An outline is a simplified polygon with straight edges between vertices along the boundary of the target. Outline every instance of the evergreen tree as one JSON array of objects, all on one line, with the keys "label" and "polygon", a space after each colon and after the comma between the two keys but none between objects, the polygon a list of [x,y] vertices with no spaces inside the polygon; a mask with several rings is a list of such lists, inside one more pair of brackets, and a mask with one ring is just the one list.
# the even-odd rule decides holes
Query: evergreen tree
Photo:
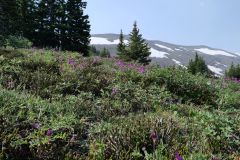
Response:
[{"label": "evergreen tree", "polygon": [[228,77],[233,77],[235,71],[235,67],[233,63],[232,63],[228,71],[226,71],[225,75]]},{"label": "evergreen tree", "polygon": [[[59,42],[59,49],[62,50],[62,47],[64,42],[66,43],[65,39],[67,39],[66,31],[67,29],[67,19],[66,10],[67,6],[66,5],[65,0],[58,0],[59,2],[58,1],[59,6],[58,4],[57,17],[57,22],[56,26],[57,28],[56,32],[57,34],[57,38]],[[64,45],[66,45],[65,43]]]},{"label": "evergreen tree", "polygon": [[21,3],[21,19],[22,23],[21,28],[23,35],[23,36],[27,38],[33,42],[36,40],[35,33],[35,29],[37,24],[36,21],[36,16],[37,4],[35,0],[22,0]]},{"label": "evergreen tree", "polygon": [[187,68],[188,68],[188,71],[193,74],[202,73],[200,74],[205,74],[209,76],[213,74],[208,68],[205,62],[201,56],[200,58],[196,52],[195,59],[193,60],[191,59]]},{"label": "evergreen tree", "polygon": [[92,56],[99,56],[100,54],[100,53],[96,48],[95,46],[90,46],[89,49],[89,55]]},{"label": "evergreen tree", "polygon": [[233,63],[232,63],[229,69],[226,73],[226,76],[230,78],[235,78],[240,79],[240,65],[239,64],[235,66]]},{"label": "evergreen tree", "polygon": [[188,67],[187,67],[189,72],[195,75],[196,73],[196,69],[194,68],[196,68],[195,65],[195,64],[192,59],[190,59]]},{"label": "evergreen tree", "polygon": [[55,0],[41,0],[39,3],[38,7],[37,18],[38,24],[36,29],[35,29],[37,32],[36,36],[37,36],[38,41],[37,45],[44,47],[50,47],[54,48],[58,46],[59,44],[59,42],[57,38],[56,37],[56,19],[57,19],[56,15],[57,11],[57,7],[58,7]]},{"label": "evergreen tree", "polygon": [[105,47],[101,50],[100,54],[100,58],[101,57],[109,58],[110,57],[110,53]]},{"label": "evergreen tree", "polygon": [[88,15],[85,15],[83,11],[86,7],[86,4],[88,3],[81,1],[83,0],[68,0],[67,3],[67,19],[66,24],[67,22],[66,34],[66,38],[64,42],[63,43],[63,48],[67,50],[71,50],[80,52],[81,53],[85,56],[88,56],[88,49],[89,51],[88,45],[90,41],[89,39],[90,37],[90,25],[88,19]]},{"label": "evergreen tree", "polygon": [[148,58],[151,53],[147,43],[145,41],[142,37],[142,36],[139,32],[139,30],[135,21],[134,24],[132,32],[130,34],[130,40],[128,46],[126,57],[127,60],[132,60],[136,61],[145,65],[148,64],[152,60],[148,59]]},{"label": "evergreen tree", "polygon": [[21,5],[20,0],[0,0],[0,35],[6,37],[10,35],[21,35],[21,13]]},{"label": "evergreen tree", "polygon": [[83,2],[83,0],[0,0],[0,44],[4,46],[6,40],[8,36],[23,36],[29,39],[33,42],[34,46],[43,47],[48,47],[61,49],[66,50],[77,51],[83,54],[84,56],[88,55],[88,47],[90,35],[90,27],[88,19],[88,15],[85,15],[83,11],[86,7],[87,2]]},{"label": "evergreen tree", "polygon": [[124,59],[125,59],[126,55],[126,45],[124,43],[124,38],[122,30],[121,30],[119,38],[119,44],[117,46],[117,54],[119,58]]}]

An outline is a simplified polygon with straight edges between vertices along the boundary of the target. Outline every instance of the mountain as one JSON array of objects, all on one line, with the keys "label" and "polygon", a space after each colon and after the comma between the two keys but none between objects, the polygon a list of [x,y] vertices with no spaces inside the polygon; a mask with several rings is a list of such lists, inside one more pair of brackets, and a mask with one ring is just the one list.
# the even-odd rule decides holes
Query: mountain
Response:
[{"label": "mountain", "polygon": [[[156,63],[163,67],[167,66],[180,65],[178,66],[186,67],[191,59],[194,59],[196,53],[203,57],[209,69],[219,76],[224,75],[225,71],[230,67],[231,63],[237,64],[240,63],[240,54],[234,53],[229,52],[221,49],[212,48],[207,46],[202,45],[196,46],[185,46],[168,43],[157,40],[146,40],[151,50],[150,58],[152,59],[152,63]],[[95,46],[99,51],[104,47],[108,49],[112,56],[116,56],[116,48],[119,41],[119,34],[94,34],[91,38],[91,42],[90,44]],[[128,42],[129,36],[124,36],[125,42],[126,43]]]}]

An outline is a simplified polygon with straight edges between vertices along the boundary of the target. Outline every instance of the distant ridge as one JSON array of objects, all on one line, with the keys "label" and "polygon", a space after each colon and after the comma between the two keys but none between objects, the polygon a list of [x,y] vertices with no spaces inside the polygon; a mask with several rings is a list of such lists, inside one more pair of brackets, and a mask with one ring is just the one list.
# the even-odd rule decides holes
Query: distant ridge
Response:
[{"label": "distant ridge", "polygon": [[[178,45],[160,41],[158,40],[145,40],[149,45],[151,52],[150,58],[151,58],[153,63],[157,63],[162,66],[171,66],[175,65],[185,67],[188,65],[190,59],[194,58],[196,52],[203,57],[207,64],[209,69],[217,75],[224,75],[226,69],[230,68],[231,63],[238,64],[240,63],[240,54],[234,53],[229,52],[221,49],[212,48],[208,46],[202,45],[190,46]],[[109,50],[112,56],[116,56],[116,47],[119,42],[118,37],[119,39],[119,34],[112,34],[93,34],[91,38],[91,42],[90,44],[95,46],[99,50],[105,47]],[[129,36],[125,34],[125,43],[127,43]]]}]

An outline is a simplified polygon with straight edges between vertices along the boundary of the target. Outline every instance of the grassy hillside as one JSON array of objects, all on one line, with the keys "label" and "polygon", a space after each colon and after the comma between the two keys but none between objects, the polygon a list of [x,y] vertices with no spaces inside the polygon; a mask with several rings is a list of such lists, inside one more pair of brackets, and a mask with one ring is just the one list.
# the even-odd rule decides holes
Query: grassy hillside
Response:
[{"label": "grassy hillside", "polygon": [[0,155],[1,159],[110,159],[135,159],[164,160],[175,159],[178,153],[185,159],[193,160],[220,159],[236,159],[240,157],[240,84],[226,79],[208,79],[200,75],[195,76],[190,74],[185,69],[171,68],[160,68],[156,66],[143,66],[133,63],[126,63],[114,58],[102,59],[98,57],[83,58],[78,53],[66,52],[57,52],[49,50],[32,50],[0,50],[0,124],[0,141],[2,148]]}]

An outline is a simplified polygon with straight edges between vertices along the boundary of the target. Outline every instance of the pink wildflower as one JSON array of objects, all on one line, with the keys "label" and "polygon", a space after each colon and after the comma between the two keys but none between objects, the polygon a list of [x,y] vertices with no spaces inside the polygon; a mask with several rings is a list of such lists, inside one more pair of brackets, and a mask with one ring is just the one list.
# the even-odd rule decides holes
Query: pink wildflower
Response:
[{"label": "pink wildflower", "polygon": [[175,157],[176,160],[183,160],[183,159],[178,152],[176,152]]},{"label": "pink wildflower", "polygon": [[46,135],[48,136],[52,136],[53,135],[53,131],[50,127],[47,131]]},{"label": "pink wildflower", "polygon": [[138,68],[138,71],[143,74],[145,71],[145,70],[144,66],[142,66]]}]

